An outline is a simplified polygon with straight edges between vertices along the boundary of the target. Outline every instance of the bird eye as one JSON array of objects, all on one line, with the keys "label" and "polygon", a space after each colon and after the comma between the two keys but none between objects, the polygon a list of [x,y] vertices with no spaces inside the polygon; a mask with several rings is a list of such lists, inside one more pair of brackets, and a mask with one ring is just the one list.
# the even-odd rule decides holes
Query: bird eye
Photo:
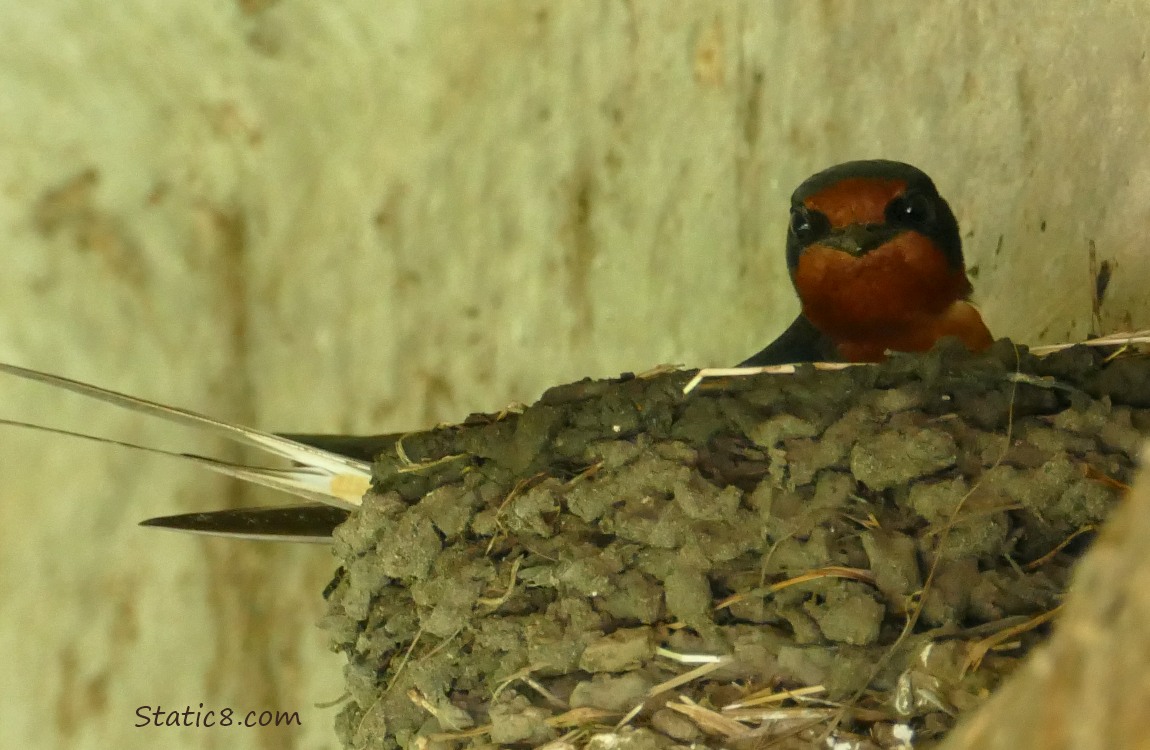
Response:
[{"label": "bird eye", "polygon": [[792,207],[789,228],[791,233],[801,245],[806,245],[823,236],[829,231],[829,220],[820,212],[800,205]]},{"label": "bird eye", "polygon": [[931,223],[935,218],[934,205],[926,195],[918,192],[907,192],[893,199],[887,206],[885,212],[886,220],[890,223],[894,223],[918,226]]}]

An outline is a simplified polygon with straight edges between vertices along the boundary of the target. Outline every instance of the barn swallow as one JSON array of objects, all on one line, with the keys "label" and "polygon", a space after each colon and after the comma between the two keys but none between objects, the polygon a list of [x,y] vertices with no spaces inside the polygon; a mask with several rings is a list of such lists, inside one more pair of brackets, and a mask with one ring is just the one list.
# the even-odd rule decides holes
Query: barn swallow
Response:
[{"label": "barn swallow", "polygon": [[[786,249],[788,270],[802,304],[802,313],[778,339],[741,365],[756,366],[812,361],[881,361],[887,351],[924,351],[945,335],[958,336],[971,350],[983,350],[992,340],[976,309],[967,301],[972,289],[965,272],[957,221],[927,175],[910,165],[888,161],[857,161],[839,165],[810,177],[793,193]],[[178,424],[212,432],[294,463],[289,469],[242,465],[191,454],[177,453],[1,418],[0,423],[99,441],[192,462],[216,472],[284,491],[308,501],[304,504],[183,514],[145,520],[142,525],[241,538],[326,542],[371,486],[371,462],[386,452],[398,452],[402,434],[364,436],[272,434],[46,373],[0,362],[0,371],[60,388]]]},{"label": "barn swallow", "polygon": [[929,350],[942,336],[957,336],[972,352],[986,349],[994,341],[976,308],[968,301],[973,289],[966,273],[958,225],[953,213],[927,174],[908,164],[881,159],[842,163],[807,178],[792,194],[786,249],[787,269],[801,303],[801,314],[774,342],[739,365],[745,367],[819,361],[880,362],[888,351],[919,352]]}]

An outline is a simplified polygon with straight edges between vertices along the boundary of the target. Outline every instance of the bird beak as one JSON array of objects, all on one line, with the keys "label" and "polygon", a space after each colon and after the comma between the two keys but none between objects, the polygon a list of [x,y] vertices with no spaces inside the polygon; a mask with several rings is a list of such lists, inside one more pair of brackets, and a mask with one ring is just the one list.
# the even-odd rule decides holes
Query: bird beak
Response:
[{"label": "bird beak", "polygon": [[860,257],[874,249],[881,246],[901,233],[904,229],[884,224],[850,224],[850,225],[832,230],[831,234],[820,240],[817,244],[843,251],[854,257]]}]

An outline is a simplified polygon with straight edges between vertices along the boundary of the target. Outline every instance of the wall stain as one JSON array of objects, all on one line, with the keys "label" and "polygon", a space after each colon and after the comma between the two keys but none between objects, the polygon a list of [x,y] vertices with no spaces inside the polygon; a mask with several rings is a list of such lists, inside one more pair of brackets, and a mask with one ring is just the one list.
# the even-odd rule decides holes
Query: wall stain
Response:
[{"label": "wall stain", "polygon": [[572,341],[577,343],[589,340],[593,321],[590,289],[591,275],[597,252],[592,223],[596,189],[592,170],[585,165],[579,169],[569,185],[566,197],[566,219],[560,231],[564,251],[561,259],[567,298],[576,312]]},{"label": "wall stain", "polygon": [[968,102],[976,101],[980,95],[980,87],[978,79],[972,71],[966,71],[961,82],[961,101]]},{"label": "wall stain", "polygon": [[[205,588],[207,596],[208,620],[217,630],[214,639],[216,650],[204,672],[204,693],[221,702],[242,694],[246,707],[260,710],[290,705],[282,693],[268,662],[270,658],[285,658],[283,654],[269,655],[267,627],[276,620],[264,601],[268,587],[261,583],[268,570],[275,571],[275,558],[283,556],[271,550],[260,550],[249,544],[220,544],[205,540],[202,544],[203,556],[210,580]],[[242,507],[250,504],[246,489],[237,482],[227,482],[225,492],[216,494],[222,507]],[[260,747],[274,747],[269,730],[257,730],[256,739]],[[285,749],[295,746],[291,741],[279,746]]]},{"label": "wall stain", "polygon": [[723,25],[719,19],[715,18],[698,36],[695,44],[693,64],[693,71],[696,82],[703,85],[718,88],[724,85],[726,77],[726,68]]},{"label": "wall stain", "polygon": [[388,189],[373,216],[373,224],[379,232],[394,232],[393,238],[397,244],[401,243],[402,237],[400,233],[401,229],[399,221],[403,204],[407,194],[407,185],[397,184]]},{"label": "wall stain", "polygon": [[256,15],[265,11],[277,4],[281,0],[235,0],[240,11],[246,16]]},{"label": "wall stain", "polygon": [[750,150],[754,150],[759,140],[762,130],[762,107],[763,87],[765,75],[761,68],[752,69],[743,86],[742,109],[740,116],[743,140]]},{"label": "wall stain", "polygon": [[94,661],[86,652],[82,661],[76,654],[74,645],[64,646],[59,655],[60,689],[55,702],[56,726],[64,737],[73,736],[80,726],[107,711],[111,675],[125,660],[125,655],[129,653],[139,639],[139,619],[135,604],[141,583],[137,576],[126,574],[115,574],[106,585],[101,585],[98,595],[102,601],[114,603],[106,635],[101,641],[107,648],[107,656],[97,667],[98,671],[90,676],[83,676],[84,663]]},{"label": "wall stain", "polygon": [[433,372],[421,371],[419,376],[422,394],[420,401],[422,405],[422,412],[421,423],[434,424],[442,420],[445,414],[450,414],[455,402],[454,394],[451,382],[442,374]]},{"label": "wall stain", "polygon": [[88,677],[81,675],[82,665],[81,661],[77,656],[73,645],[65,646],[59,655],[57,665],[60,687],[54,702],[55,725],[60,735],[65,738],[74,737],[78,729],[93,717],[97,716],[106,710],[108,701],[108,687],[109,679],[106,669],[100,669],[95,675]]},{"label": "wall stain", "polygon": [[1092,330],[1091,335],[1102,335],[1104,329],[1102,316],[1105,299],[1112,277],[1115,265],[1111,260],[1098,261],[1096,243],[1092,238],[1088,243],[1088,259],[1090,276],[1092,280]]},{"label": "wall stain", "polygon": [[233,100],[223,100],[210,105],[204,105],[203,110],[206,118],[211,126],[214,133],[222,139],[242,142],[251,147],[259,146],[264,141],[264,133],[255,116],[249,112],[245,112],[239,103]]},{"label": "wall stain", "polygon": [[[248,288],[246,268],[247,240],[247,219],[239,209],[204,205],[197,208],[204,230],[199,238],[209,246],[211,270],[219,281],[217,287],[221,300],[216,312],[224,311],[229,333],[228,346],[240,371],[246,373],[245,365],[248,348]],[[251,404],[253,395],[250,378],[242,377],[229,380],[230,385],[243,391],[236,403]],[[244,420],[255,415],[243,414]]]},{"label": "wall stain", "polygon": [[99,258],[110,273],[133,288],[147,287],[150,277],[149,265],[137,241],[131,236],[121,220],[100,208],[95,196],[99,183],[99,172],[92,167],[78,173],[57,187],[45,191],[32,207],[31,218],[33,226],[40,235],[50,240],[65,234],[80,252],[92,254]]},{"label": "wall stain", "polygon": [[1037,162],[1036,153],[1038,128],[1036,125],[1038,118],[1034,87],[1028,68],[1024,65],[1016,72],[1015,83],[1015,88],[1022,139],[1022,157],[1024,163],[1033,163]]},{"label": "wall stain", "polygon": [[[736,117],[741,126],[743,147],[736,150],[735,161],[736,183],[737,237],[738,249],[756,255],[760,249],[764,216],[760,203],[762,194],[761,159],[758,146],[762,131],[762,105],[765,74],[762,68],[757,66],[748,67],[746,51],[740,49],[737,73],[739,95],[736,99]],[[742,267],[747,267],[744,259]],[[745,273],[740,270],[739,277]]]},{"label": "wall stain", "polygon": [[[280,670],[295,668],[299,657],[295,650],[270,648],[268,628],[300,605],[278,600],[275,587],[266,585],[268,571],[283,570],[290,551],[273,549],[270,545],[226,544],[204,540],[202,557],[208,572],[206,618],[216,631],[213,641],[216,646],[204,671],[204,694],[222,702],[242,696],[246,707],[259,710],[283,708],[299,702],[291,686],[276,678]],[[202,204],[195,208],[200,241],[215,284],[214,313],[225,324],[227,333],[220,344],[228,350],[228,366],[221,379],[212,383],[209,392],[218,394],[218,401],[228,404],[230,419],[252,425],[256,420],[254,374],[250,356],[250,305],[248,219],[239,206]],[[259,491],[239,482],[227,481],[214,494],[220,508],[252,506]],[[295,746],[294,738],[266,727],[254,734],[254,745],[285,750]],[[222,446],[219,451],[223,460],[242,460],[242,450],[234,446]]]}]

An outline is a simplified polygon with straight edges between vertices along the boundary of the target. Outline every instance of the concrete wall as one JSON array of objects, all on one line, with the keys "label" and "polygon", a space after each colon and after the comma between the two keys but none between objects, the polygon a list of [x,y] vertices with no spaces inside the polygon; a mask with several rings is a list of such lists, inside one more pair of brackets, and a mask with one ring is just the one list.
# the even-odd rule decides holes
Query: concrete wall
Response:
[{"label": "concrete wall", "polygon": [[[272,430],[383,431],[416,428],[536,397],[549,384],[672,362],[711,366],[735,362],[772,338],[796,311],[781,258],[786,196],[810,172],[848,158],[883,157],[912,161],[932,174],[961,220],[979,300],[994,333],[1042,343],[1150,324],[1145,233],[1150,224],[1150,2],[740,2],[368,2],[2,0],[0,53],[0,357]],[[0,747],[326,748],[333,710],[313,706],[341,695],[340,665],[313,627],[331,564],[326,551],[199,540],[137,529],[141,517],[269,499],[163,461],[55,438],[4,431],[0,453]],[[34,387],[0,383],[1,414],[236,458],[227,447]],[[299,710],[303,729],[271,730],[135,728],[137,706],[198,707]],[[1114,275],[1100,308],[1092,304],[1095,273],[1107,261]]]}]

